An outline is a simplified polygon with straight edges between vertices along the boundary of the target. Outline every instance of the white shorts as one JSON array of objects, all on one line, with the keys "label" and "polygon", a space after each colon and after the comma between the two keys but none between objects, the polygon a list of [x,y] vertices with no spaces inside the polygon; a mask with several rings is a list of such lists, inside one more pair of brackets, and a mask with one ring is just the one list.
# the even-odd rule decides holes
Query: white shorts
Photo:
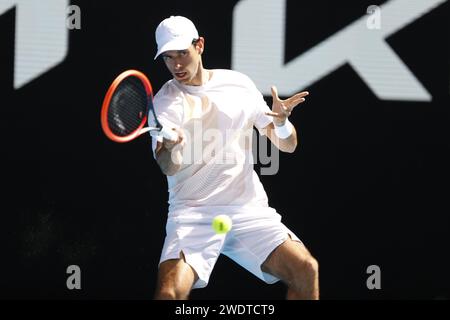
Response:
[{"label": "white shorts", "polygon": [[[198,276],[198,280],[192,288],[202,288],[207,286],[210,275],[217,260],[221,253],[227,256],[265,282],[271,284],[280,280],[276,277],[262,271],[261,266],[272,251],[290,237],[301,243],[300,239],[281,222],[281,217],[274,208],[265,207],[191,207],[187,209],[179,210],[169,213],[166,228],[166,236],[160,259],[160,263],[170,259],[180,259],[182,251],[187,263],[194,269]],[[226,214],[232,219],[233,225],[231,231],[226,234],[216,234],[211,226],[212,220],[218,214]]]}]

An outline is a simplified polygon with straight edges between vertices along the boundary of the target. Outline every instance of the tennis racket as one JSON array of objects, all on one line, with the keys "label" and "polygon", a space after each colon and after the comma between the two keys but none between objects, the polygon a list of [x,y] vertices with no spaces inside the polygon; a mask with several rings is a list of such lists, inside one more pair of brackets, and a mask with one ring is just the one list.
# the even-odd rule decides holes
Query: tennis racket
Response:
[{"label": "tennis racket", "polygon": [[[174,141],[178,140],[178,134],[170,128],[164,128],[159,122],[154,109],[153,102],[153,92],[151,84],[148,78],[142,72],[135,70],[127,70],[119,75],[110,86],[104,99],[101,112],[101,122],[102,128],[107,137],[116,142],[121,143],[130,141],[149,131],[152,136],[156,135],[160,135],[169,140]],[[147,123],[147,115],[151,112],[154,118],[154,126],[149,126],[145,127]]]}]

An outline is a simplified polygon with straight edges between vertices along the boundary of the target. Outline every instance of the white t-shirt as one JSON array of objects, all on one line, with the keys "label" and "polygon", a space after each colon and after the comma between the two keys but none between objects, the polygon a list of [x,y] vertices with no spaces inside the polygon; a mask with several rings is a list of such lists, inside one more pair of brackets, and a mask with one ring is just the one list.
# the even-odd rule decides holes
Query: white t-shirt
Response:
[{"label": "white t-shirt", "polygon": [[[181,128],[186,136],[186,143],[183,149],[183,162],[179,171],[174,176],[167,176],[169,192],[169,212],[184,208],[218,206],[259,206],[268,207],[267,195],[253,167],[252,144],[253,126],[260,130],[272,122],[272,118],[264,114],[270,110],[254,83],[246,76],[238,72],[229,70],[212,70],[212,75],[209,81],[201,86],[187,86],[173,79],[167,82],[155,96],[153,101],[156,114],[161,124],[170,128]],[[155,152],[157,138],[152,138],[153,151]],[[150,113],[149,122],[152,126],[153,118]]]}]

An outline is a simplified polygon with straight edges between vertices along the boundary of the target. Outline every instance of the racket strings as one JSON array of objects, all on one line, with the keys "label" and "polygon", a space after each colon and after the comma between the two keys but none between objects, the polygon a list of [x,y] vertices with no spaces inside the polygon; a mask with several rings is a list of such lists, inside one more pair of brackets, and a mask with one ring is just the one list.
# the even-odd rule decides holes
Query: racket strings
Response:
[{"label": "racket strings", "polygon": [[121,82],[112,96],[108,112],[108,123],[110,128],[113,133],[119,136],[126,136],[132,133],[139,128],[143,119],[147,114],[148,97],[145,88],[140,79],[131,76],[125,79]]}]

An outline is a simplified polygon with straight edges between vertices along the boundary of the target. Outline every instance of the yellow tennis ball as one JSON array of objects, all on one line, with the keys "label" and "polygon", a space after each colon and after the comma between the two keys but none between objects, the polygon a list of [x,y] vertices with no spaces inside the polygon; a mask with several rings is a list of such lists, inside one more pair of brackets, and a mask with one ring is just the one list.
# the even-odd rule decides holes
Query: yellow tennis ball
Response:
[{"label": "yellow tennis ball", "polygon": [[218,215],[213,219],[212,223],[212,227],[217,234],[222,234],[226,233],[230,231],[232,227],[232,221],[230,217],[226,215]]}]

